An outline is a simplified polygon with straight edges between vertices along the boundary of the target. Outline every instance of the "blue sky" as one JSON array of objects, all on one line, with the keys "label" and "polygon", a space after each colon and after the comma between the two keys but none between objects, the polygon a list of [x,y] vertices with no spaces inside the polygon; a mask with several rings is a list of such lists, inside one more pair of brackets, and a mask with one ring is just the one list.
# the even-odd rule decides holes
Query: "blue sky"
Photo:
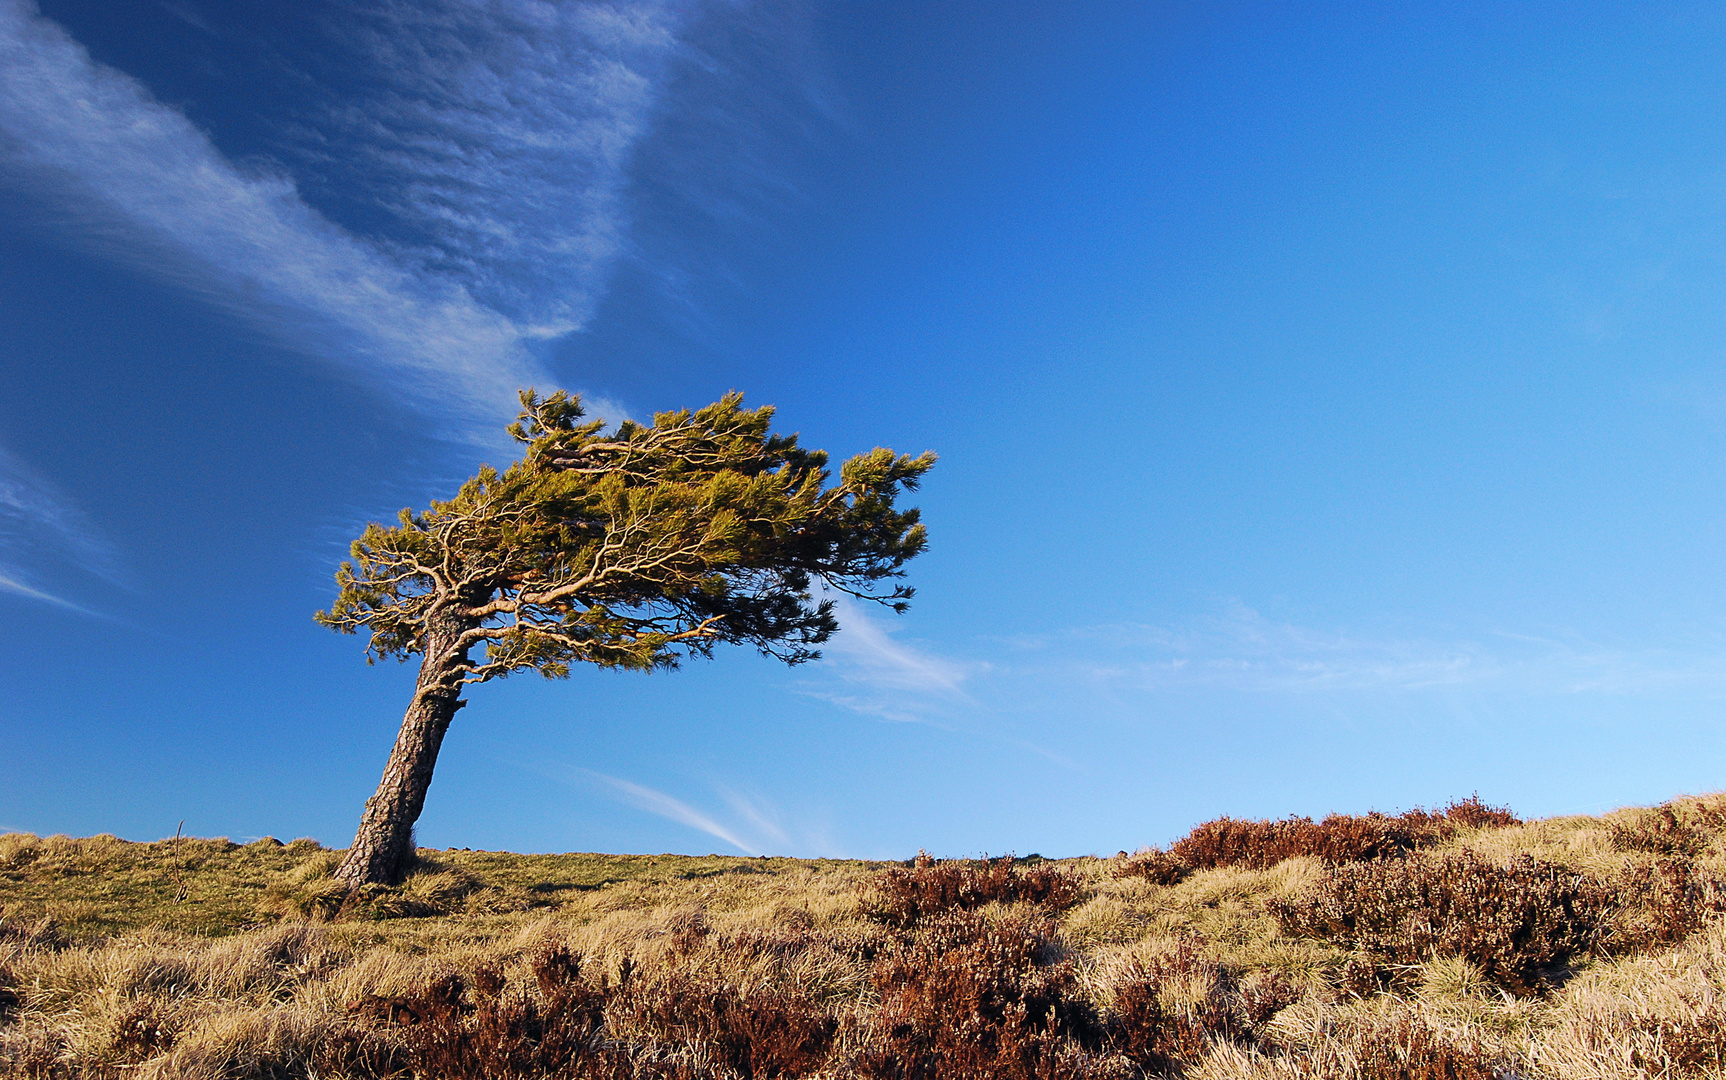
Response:
[{"label": "blue sky", "polygon": [[849,609],[825,660],[792,670],[742,651],[652,677],[584,671],[558,684],[520,677],[478,688],[449,736],[419,831],[422,844],[484,848],[858,855],[1101,852],[1167,841],[1203,818],[1430,806],[1474,791],[1530,815],[1588,812],[1726,785],[1726,18],[1715,5],[1338,5],[382,2],[299,4],[0,0],[0,829],[154,838],[174,832],[346,840],[377,778],[414,674],[312,624],[352,535],[510,455],[501,433],[518,386],[573,388],[611,417],[707,403],[733,387],[779,407],[781,426],[841,455],[882,444],[943,459],[918,497],[932,534],[909,615]]}]

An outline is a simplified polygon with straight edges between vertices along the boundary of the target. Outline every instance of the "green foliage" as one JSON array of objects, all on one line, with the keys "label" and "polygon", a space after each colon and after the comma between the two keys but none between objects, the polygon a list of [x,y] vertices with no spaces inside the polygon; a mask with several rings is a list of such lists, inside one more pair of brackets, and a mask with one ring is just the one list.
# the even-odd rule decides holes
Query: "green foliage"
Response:
[{"label": "green foliage", "polygon": [[[318,621],[342,632],[370,631],[370,657],[399,657],[436,650],[451,657],[449,683],[472,683],[530,668],[548,677],[566,676],[575,661],[629,669],[669,668],[687,653],[708,654],[717,643],[745,643],[793,664],[819,656],[814,648],[836,630],[832,601],[813,597],[815,584],[903,609],[912,589],[890,583],[927,543],[917,510],[896,508],[899,492],[914,489],[935,460],[877,449],[846,461],[834,483],[824,452],[799,448],[796,436],[771,433],[772,408],[747,409],[736,392],[700,410],[660,413],[649,426],[626,421],[607,434],[599,422],[583,422],[579,399],[559,391],[544,399],[525,391],[521,419],[508,430],[526,448],[523,459],[502,472],[486,466],[451,499],[418,513],[404,509],[396,526],[370,525],[337,575],[340,595]],[[484,643],[484,659],[469,662],[466,649]]]}]

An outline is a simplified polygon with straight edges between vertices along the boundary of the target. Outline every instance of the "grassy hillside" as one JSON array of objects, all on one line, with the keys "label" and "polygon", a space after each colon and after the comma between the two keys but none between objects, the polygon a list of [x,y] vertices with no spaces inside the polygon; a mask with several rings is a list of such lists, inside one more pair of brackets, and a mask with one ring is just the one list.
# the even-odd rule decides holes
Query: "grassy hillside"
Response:
[{"label": "grassy hillside", "polygon": [[329,877],[338,855],[310,843],[0,836],[0,1073],[44,1077],[1006,1077],[1643,1078],[1726,1076],[1726,796],[1607,815],[1522,822],[1471,800],[1433,814],[1205,824],[1169,848],[1104,859],[884,864],[811,860],[422,851],[420,868],[402,887],[348,896]]}]

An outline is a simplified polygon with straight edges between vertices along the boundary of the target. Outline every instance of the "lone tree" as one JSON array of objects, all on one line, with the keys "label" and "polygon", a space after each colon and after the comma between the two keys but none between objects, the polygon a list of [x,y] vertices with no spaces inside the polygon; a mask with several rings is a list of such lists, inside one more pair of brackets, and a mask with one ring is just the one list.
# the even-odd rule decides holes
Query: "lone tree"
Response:
[{"label": "lone tree", "polygon": [[626,421],[607,433],[601,421],[584,422],[579,398],[560,392],[544,398],[525,390],[521,418],[507,430],[527,448],[522,460],[501,473],[485,466],[450,500],[419,514],[403,509],[398,526],[369,525],[336,576],[341,594],[316,621],[342,632],[369,631],[368,661],[421,655],[417,685],[377,791],[367,802],[352,848],[335,874],[350,886],[398,883],[413,858],[412,840],[442,740],[470,685],[530,668],[549,678],[566,677],[574,663],[638,670],[675,667],[684,654],[710,655],[718,643],[746,643],[791,665],[811,660],[837,627],[832,601],[813,596],[815,583],[903,611],[914,590],[892,582],[927,542],[917,509],[897,509],[898,494],[914,488],[936,459],[877,449],[847,460],[833,484],[824,451],[800,449],[795,435],[771,434],[772,407],[747,409],[736,392],[698,411],[661,413],[650,426]]}]

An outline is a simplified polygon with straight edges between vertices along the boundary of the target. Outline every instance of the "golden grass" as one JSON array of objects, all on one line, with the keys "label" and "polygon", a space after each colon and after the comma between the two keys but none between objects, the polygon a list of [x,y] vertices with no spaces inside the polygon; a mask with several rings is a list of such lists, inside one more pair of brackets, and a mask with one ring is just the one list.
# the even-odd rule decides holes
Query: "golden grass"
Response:
[{"label": "golden grass", "polygon": [[[557,944],[579,958],[585,980],[683,980],[681,984],[791,993],[836,1017],[838,1051],[820,1076],[845,1076],[878,1000],[870,965],[901,934],[871,917],[871,881],[887,864],[824,860],[423,851],[421,868],[400,888],[348,899],[330,882],[336,855],[313,844],[187,839],[146,844],[13,834],[0,837],[0,1075],[201,1078],[336,1076],[316,1071],[320,1046],[354,1024],[356,1003],[421,996],[440,977],[498,971],[511,1001],[536,995],[531,959]],[[1238,996],[1259,985],[1288,987],[1272,1017],[1249,1037],[1211,1031],[1180,1073],[1201,1080],[1469,1076],[1466,1063],[1525,1080],[1726,1077],[1726,926],[1713,916],[1681,940],[1659,943],[1645,935],[1573,960],[1571,974],[1543,996],[1515,997],[1495,987],[1466,956],[1433,956],[1404,970],[1377,970],[1342,945],[1287,934],[1265,904],[1308,894],[1327,870],[1316,858],[1292,858],[1264,871],[1228,867],[1194,872],[1171,886],[1112,874],[1113,860],[1055,860],[1083,884],[1080,902],[1055,915],[1055,943],[1102,1024],[1145,971],[1173,971],[1154,990],[1169,1015],[1199,1016],[1226,982]],[[1494,861],[1529,855],[1614,883],[1682,848],[1698,872],[1726,876],[1726,795],[1604,815],[1552,819],[1455,835],[1439,852],[1469,850]],[[669,1044],[642,1013],[607,1033],[618,1045],[647,1046],[692,1077],[741,1075]],[[1641,927],[1640,901],[1627,890],[1619,919]],[[982,916],[1012,927],[1017,905],[986,907]],[[1425,1073],[1406,1062],[1453,1060],[1465,1063]]]}]

